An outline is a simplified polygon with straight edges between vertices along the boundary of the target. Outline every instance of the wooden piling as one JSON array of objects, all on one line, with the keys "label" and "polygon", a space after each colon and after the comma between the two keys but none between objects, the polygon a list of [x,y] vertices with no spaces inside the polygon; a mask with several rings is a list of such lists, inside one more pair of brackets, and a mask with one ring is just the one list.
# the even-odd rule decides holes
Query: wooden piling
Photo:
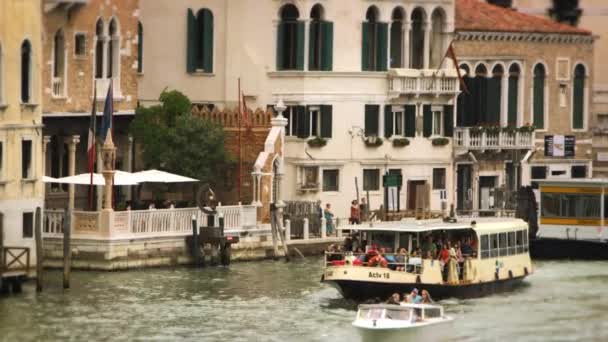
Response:
[{"label": "wooden piling", "polygon": [[201,264],[200,259],[200,248],[197,219],[195,215],[194,214],[192,217],[192,228],[193,232],[192,237],[192,244],[191,248],[193,260],[195,266],[199,266]]},{"label": "wooden piling", "polygon": [[40,207],[37,207],[35,214],[35,232],[36,254],[36,291],[41,292],[43,288],[43,257],[42,234],[42,230],[41,217],[42,213]]},{"label": "wooden piling", "polygon": [[63,251],[64,262],[63,273],[63,288],[66,289],[70,288],[70,283],[71,261],[71,231],[72,211],[68,210],[64,221],[63,232],[64,230]]}]

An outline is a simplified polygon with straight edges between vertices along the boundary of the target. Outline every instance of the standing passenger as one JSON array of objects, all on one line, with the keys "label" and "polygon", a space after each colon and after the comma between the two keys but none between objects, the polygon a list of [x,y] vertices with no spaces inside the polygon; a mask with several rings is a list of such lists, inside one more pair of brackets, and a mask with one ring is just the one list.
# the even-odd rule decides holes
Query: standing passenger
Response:
[{"label": "standing passenger", "polygon": [[327,235],[329,236],[333,234],[333,219],[334,215],[331,210],[331,204],[327,202],[324,212],[324,217],[326,220]]}]

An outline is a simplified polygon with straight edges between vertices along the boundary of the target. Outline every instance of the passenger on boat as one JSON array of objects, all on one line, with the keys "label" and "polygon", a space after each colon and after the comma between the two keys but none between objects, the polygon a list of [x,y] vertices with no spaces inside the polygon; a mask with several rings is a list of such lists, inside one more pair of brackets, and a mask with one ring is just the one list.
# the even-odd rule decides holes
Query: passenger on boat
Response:
[{"label": "passenger on boat", "polygon": [[397,265],[396,264],[397,262],[394,256],[390,254],[387,254],[387,252],[386,248],[382,247],[380,249],[380,253],[385,259],[387,263],[389,269],[396,270]]},{"label": "passenger on boat", "polygon": [[351,244],[352,250],[353,252],[357,252],[360,248],[360,243],[356,235],[353,234],[351,238]]},{"label": "passenger on boat", "polygon": [[400,293],[393,293],[386,302],[386,304],[399,305],[400,301],[401,303],[401,298],[399,294]]},{"label": "passenger on boat", "polygon": [[343,243],[343,247],[344,251],[349,252],[353,251],[352,250],[352,239],[350,236],[346,236]]},{"label": "passenger on boat", "polygon": [[450,252],[448,248],[449,245],[446,245],[444,244],[439,254],[438,258],[442,265],[446,265],[449,260],[450,256]]},{"label": "passenger on boat", "polygon": [[357,200],[353,200],[351,203],[350,214],[349,223],[354,225],[355,224],[360,224],[360,209]]},{"label": "passenger on boat", "polygon": [[417,288],[413,288],[410,294],[410,302],[414,304],[419,304],[422,302],[422,298],[419,294],[419,292]]},{"label": "passenger on boat", "polygon": [[327,255],[327,261],[332,261],[341,260],[342,258],[341,254],[339,253],[338,249],[335,244],[330,244],[327,249],[326,251]]},{"label": "passenger on boat", "polygon": [[471,239],[469,238],[467,238],[462,244],[461,249],[462,255],[466,257],[468,256],[472,256],[474,253],[474,251],[470,243]]},{"label": "passenger on boat", "polygon": [[332,211],[331,210],[331,204],[326,202],[326,206],[324,212],[324,217],[326,220],[327,236],[331,236],[333,233],[333,221],[334,215]]},{"label": "passenger on boat", "polygon": [[403,305],[411,303],[411,301],[410,294],[408,293],[404,293],[402,297],[403,298],[403,302],[402,300],[401,305]]},{"label": "passenger on boat", "polygon": [[398,252],[400,253],[395,256],[396,268],[397,271],[405,271],[405,265],[407,260],[408,254],[406,249],[405,248],[401,248]]},{"label": "passenger on boat", "polygon": [[368,263],[367,261],[368,266],[373,267],[387,267],[388,263],[386,259],[379,253],[374,249],[373,249],[368,252]]},{"label": "passenger on boat", "polygon": [[434,303],[434,302],[431,297],[428,291],[423,289],[421,293],[422,294],[421,299],[422,297],[421,303],[426,304],[430,304]]}]

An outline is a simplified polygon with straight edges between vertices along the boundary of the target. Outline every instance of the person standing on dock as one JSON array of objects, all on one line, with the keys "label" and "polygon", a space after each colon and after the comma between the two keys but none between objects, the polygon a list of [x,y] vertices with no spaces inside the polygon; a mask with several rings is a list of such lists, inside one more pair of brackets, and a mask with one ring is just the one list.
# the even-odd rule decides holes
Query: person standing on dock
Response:
[{"label": "person standing on dock", "polygon": [[333,219],[334,215],[332,211],[331,210],[331,204],[327,202],[324,212],[324,217],[326,221],[327,236],[328,235],[329,236],[333,234]]}]

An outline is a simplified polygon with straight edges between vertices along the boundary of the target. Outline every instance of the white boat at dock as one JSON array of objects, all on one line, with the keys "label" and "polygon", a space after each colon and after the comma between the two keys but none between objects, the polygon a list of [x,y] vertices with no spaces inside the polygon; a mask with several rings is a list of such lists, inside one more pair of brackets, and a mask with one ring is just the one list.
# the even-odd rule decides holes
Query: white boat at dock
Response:
[{"label": "white boat at dock", "polygon": [[450,328],[454,318],[444,315],[443,307],[439,305],[427,304],[403,304],[399,305],[385,304],[373,304],[371,305],[360,305],[358,311],[355,321],[351,324],[359,331],[363,341],[380,341],[384,342],[395,341],[439,341],[450,336]]}]

